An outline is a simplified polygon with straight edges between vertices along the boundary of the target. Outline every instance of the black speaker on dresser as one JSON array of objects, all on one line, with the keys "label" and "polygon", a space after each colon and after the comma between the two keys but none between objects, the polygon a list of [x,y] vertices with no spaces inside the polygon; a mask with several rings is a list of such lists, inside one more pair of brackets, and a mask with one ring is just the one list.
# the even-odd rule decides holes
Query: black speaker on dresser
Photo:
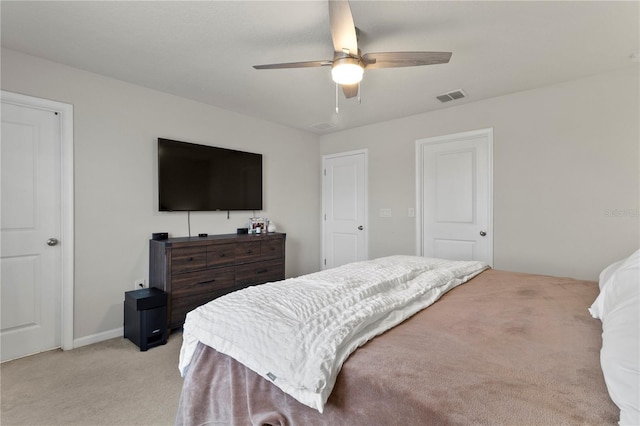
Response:
[{"label": "black speaker on dresser", "polygon": [[166,344],[167,340],[167,294],[163,291],[156,288],[147,288],[125,292],[124,313],[124,337],[129,339],[139,347],[141,351],[145,351],[153,347]]}]

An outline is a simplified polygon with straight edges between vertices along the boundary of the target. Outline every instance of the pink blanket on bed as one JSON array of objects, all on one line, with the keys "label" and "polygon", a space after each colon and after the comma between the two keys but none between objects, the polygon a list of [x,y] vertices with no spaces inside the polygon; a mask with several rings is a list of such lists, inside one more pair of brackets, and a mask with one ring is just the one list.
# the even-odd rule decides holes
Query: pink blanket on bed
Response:
[{"label": "pink blanket on bed", "polygon": [[615,424],[620,413],[609,398],[599,365],[601,330],[599,321],[592,319],[587,309],[598,294],[597,283],[568,279],[488,270],[442,297],[440,301],[355,351],[343,366],[334,389],[322,414],[297,402],[267,381],[230,358],[202,345],[198,347],[185,381],[176,424],[273,425],[344,425],[377,424],[428,425],[439,424]]}]

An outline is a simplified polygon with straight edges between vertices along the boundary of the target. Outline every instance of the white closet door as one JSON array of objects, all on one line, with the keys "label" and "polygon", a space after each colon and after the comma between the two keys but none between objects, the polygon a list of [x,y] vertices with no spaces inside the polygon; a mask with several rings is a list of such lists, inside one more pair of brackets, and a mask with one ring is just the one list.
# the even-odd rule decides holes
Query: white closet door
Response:
[{"label": "white closet door", "polygon": [[61,236],[61,144],[59,115],[52,111],[2,102],[1,170],[1,240],[1,357],[3,361],[55,348],[61,347],[61,248],[58,243]]},{"label": "white closet door", "polygon": [[367,243],[367,231],[366,160],[366,152],[362,151],[325,156],[323,161],[323,269],[340,266],[347,263],[364,260],[368,258]]},{"label": "white closet door", "polygon": [[418,219],[418,253],[424,256],[456,260],[480,260],[493,264],[492,204],[492,129],[432,138],[417,141],[417,194],[419,212]]}]

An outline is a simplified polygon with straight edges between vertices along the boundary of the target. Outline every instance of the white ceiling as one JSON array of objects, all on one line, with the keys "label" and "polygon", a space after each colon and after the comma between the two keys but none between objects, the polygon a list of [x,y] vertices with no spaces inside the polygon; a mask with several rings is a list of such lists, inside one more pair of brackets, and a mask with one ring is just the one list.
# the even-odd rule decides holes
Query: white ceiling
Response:
[{"label": "white ceiling", "polygon": [[[361,104],[340,94],[340,114],[335,113],[336,92],[329,67],[279,70],[254,70],[251,65],[286,62],[331,59],[333,54],[326,1],[67,1],[4,1],[0,2],[2,46],[53,61],[307,131],[321,133],[318,128],[332,126],[326,132],[360,126],[552,84],[638,64],[629,57],[639,52],[639,2],[585,1],[507,1],[351,1],[355,24],[361,29],[359,44],[363,53],[393,51],[453,51],[450,64],[366,71],[361,87]],[[435,99],[436,95],[462,88],[469,98],[444,104]]]}]

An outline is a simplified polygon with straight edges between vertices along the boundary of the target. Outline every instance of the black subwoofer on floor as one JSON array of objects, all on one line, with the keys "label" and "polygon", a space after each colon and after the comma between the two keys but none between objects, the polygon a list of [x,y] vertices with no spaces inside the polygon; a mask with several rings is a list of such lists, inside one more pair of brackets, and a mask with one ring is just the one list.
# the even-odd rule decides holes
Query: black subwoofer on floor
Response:
[{"label": "black subwoofer on floor", "polygon": [[154,288],[143,289],[125,292],[124,313],[124,337],[129,339],[139,347],[141,351],[145,351],[150,348],[167,343],[167,295],[164,291]]}]

